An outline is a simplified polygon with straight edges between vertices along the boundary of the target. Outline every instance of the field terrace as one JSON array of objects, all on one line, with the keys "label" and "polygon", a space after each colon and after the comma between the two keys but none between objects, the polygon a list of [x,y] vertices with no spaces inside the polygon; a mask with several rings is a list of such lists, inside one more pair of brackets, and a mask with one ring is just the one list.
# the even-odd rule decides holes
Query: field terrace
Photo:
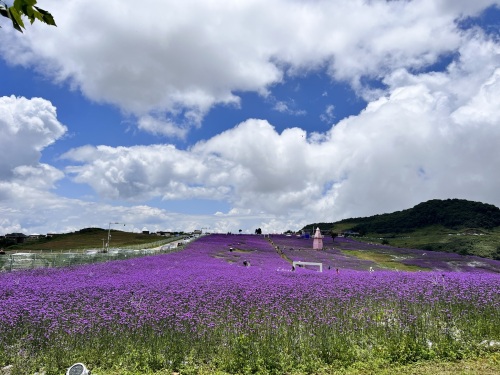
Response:
[{"label": "field terrace", "polygon": [[260,236],[248,235],[210,235],[201,241],[197,241],[190,246],[190,250],[197,249],[212,258],[223,260],[228,263],[243,266],[245,262],[253,268],[257,268],[262,270],[267,269],[275,270],[280,269],[290,268],[288,262],[281,258],[273,245]]},{"label": "field terrace", "polygon": [[437,252],[415,249],[398,248],[384,245],[361,242],[350,238],[338,237],[334,240],[330,237],[324,236],[323,241],[324,249],[320,251],[312,249],[314,239],[280,235],[274,235],[270,237],[275,246],[277,246],[290,261],[322,262],[327,272],[329,266],[331,270],[338,269],[365,270],[372,269],[376,270],[385,269],[373,261],[361,259],[349,254],[356,252],[360,255],[367,253],[375,253],[386,256],[396,262],[423,271],[490,272],[500,273],[500,261],[472,256],[465,256],[454,253]]},{"label": "field terrace", "polygon": [[287,254],[309,251],[311,257],[303,260],[321,261],[332,256],[336,262],[342,261],[336,247],[361,247],[349,239],[335,240],[334,250],[323,251],[295,250],[300,240],[283,236],[212,235],[200,238],[176,253],[61,269],[41,269],[0,274],[0,367],[12,364],[32,373],[43,367],[48,375],[62,373],[72,363],[82,361],[94,368],[112,368],[119,362],[124,369],[135,369],[142,373],[164,369],[179,371],[187,363],[197,366],[203,365],[230,373],[250,372],[283,373],[299,368],[306,372],[314,372],[317,366],[348,366],[360,361],[386,361],[402,363],[435,358],[456,359],[490,350],[487,343],[500,341],[500,274],[491,273],[359,271],[347,268],[347,259],[340,274],[303,269],[292,272],[290,263],[276,251],[275,245],[285,246]]}]

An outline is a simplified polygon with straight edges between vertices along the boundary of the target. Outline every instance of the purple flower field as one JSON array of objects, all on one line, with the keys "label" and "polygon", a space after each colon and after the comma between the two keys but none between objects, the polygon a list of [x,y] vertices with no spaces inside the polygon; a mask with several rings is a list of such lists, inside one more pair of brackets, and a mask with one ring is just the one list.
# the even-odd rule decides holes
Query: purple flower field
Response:
[{"label": "purple flower field", "polygon": [[[500,340],[500,274],[492,272],[498,264],[477,272],[450,272],[450,268],[438,267],[439,271],[417,272],[365,271],[369,264],[341,254],[337,247],[358,249],[365,245],[346,239],[333,244],[325,239],[325,246],[335,249],[316,253],[302,245],[312,241],[281,236],[221,235],[214,234],[197,239],[181,252],[63,269],[41,269],[0,274],[0,366],[22,363],[36,370],[43,367],[48,374],[61,374],[71,363],[82,361],[101,368],[111,367],[117,360],[126,368],[141,368],[144,372],[167,368],[176,371],[188,361],[204,364],[230,373],[241,372],[244,368],[279,373],[303,364],[344,365],[377,359],[404,363],[421,359],[440,358],[456,359],[483,350],[482,341]],[[306,269],[292,270],[288,258],[307,256],[304,260],[330,262],[341,269],[340,274],[327,269],[322,273]],[[436,264],[449,264],[449,259],[436,257]],[[275,246],[285,250],[282,257]],[[315,370],[306,366],[305,372]]]},{"label": "purple flower field", "polygon": [[334,242],[331,237],[323,237],[324,250],[319,252],[312,250],[312,240],[294,237],[289,237],[275,234],[272,238],[273,243],[280,248],[289,259],[306,261],[321,262],[327,267],[329,266],[337,268],[346,269],[369,270],[370,266],[375,269],[379,268],[375,263],[343,254],[344,250],[354,250],[375,252],[390,256],[404,265],[415,266],[427,271],[488,272],[500,273],[500,261],[474,256],[465,256],[454,253],[437,252],[414,249],[406,249],[377,244],[370,244],[357,241],[351,238],[337,237]]}]

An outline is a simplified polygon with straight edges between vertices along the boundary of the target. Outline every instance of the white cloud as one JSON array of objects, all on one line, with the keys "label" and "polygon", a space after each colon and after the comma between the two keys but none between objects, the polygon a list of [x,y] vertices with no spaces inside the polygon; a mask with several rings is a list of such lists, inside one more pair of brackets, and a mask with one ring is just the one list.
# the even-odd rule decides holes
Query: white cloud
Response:
[{"label": "white cloud", "polygon": [[57,141],[68,129],[57,120],[56,110],[49,101],[39,98],[28,99],[21,97],[0,97],[0,126],[2,137],[0,137],[0,149],[2,153],[0,160],[0,211],[7,213],[2,220],[1,226],[13,231],[20,228],[20,224],[16,222],[11,223],[9,217],[18,215],[31,215],[45,192],[54,188],[57,181],[61,180],[64,176],[63,172],[47,164],[39,162],[43,149]]},{"label": "white cloud", "polygon": [[[83,163],[68,169],[78,182],[86,183],[105,196],[123,199],[148,196],[174,199],[198,197],[228,201],[233,208],[225,214],[220,212],[214,215],[225,225],[247,222],[269,228],[271,224],[285,229],[318,220],[333,221],[342,218],[400,210],[429,199],[454,197],[478,200],[499,205],[497,190],[500,180],[496,171],[500,163],[497,142],[500,138],[499,115],[496,98],[500,97],[500,55],[498,45],[487,39],[476,36],[468,39],[460,50],[461,56],[446,72],[438,73],[412,74],[403,70],[396,71],[387,81],[389,94],[372,102],[357,116],[353,116],[336,123],[327,134],[309,134],[299,128],[289,128],[279,133],[265,120],[250,119],[187,150],[179,150],[169,144],[147,147],[113,148],[104,146],[75,149],[67,153],[65,157]],[[482,62],[480,68],[470,54],[481,50],[479,58]]]},{"label": "white cloud", "polygon": [[159,118],[154,117],[150,115],[143,115],[138,120],[138,125],[139,129],[149,132],[149,133],[158,134],[170,137],[181,138],[181,139],[185,138],[188,129],[185,127],[183,128],[168,119],[163,120]]},{"label": "white cloud", "polygon": [[[90,226],[103,226],[112,221],[132,223],[137,228],[185,230],[206,227],[222,232],[261,227],[265,233],[299,228],[303,224],[400,210],[432,198],[466,198],[500,205],[498,194],[500,157],[499,150],[500,45],[477,30],[465,32],[457,29],[456,20],[473,14],[495,1],[330,1],[300,2],[255,0],[235,3],[198,1],[141,3],[142,12],[115,0],[106,3],[107,11],[95,13],[83,0],[65,2],[46,1],[45,8],[52,9],[59,26],[56,33],[52,28],[33,26],[36,30],[2,44],[3,55],[13,62],[37,66],[55,79],[69,82],[93,100],[113,103],[138,116],[138,127],[149,132],[183,138],[191,126],[199,126],[204,115],[216,104],[240,105],[236,92],[252,91],[269,96],[268,89],[291,75],[326,68],[334,79],[348,81],[371,101],[364,111],[334,124],[328,132],[308,134],[297,126],[278,132],[267,120],[249,119],[224,132],[183,150],[168,144],[129,147],[85,146],[69,150],[63,157],[70,165],[64,170],[76,183],[89,185],[106,204],[57,197],[50,189],[63,177],[61,170],[40,162],[41,151],[62,137],[67,129],[57,121],[55,108],[46,100],[9,97],[0,98],[0,124],[3,136],[0,142],[5,158],[0,158],[0,231],[43,231],[49,219],[61,231]],[[157,198],[165,200],[210,199],[227,202],[228,211],[202,216],[180,214],[138,203]],[[458,58],[443,72],[416,73],[445,53],[457,53]],[[382,91],[364,90],[361,77],[381,79],[386,86]],[[290,103],[276,102],[277,110],[290,111]],[[334,107],[326,107],[325,116],[334,116]]]},{"label": "white cloud", "polygon": [[[238,215],[248,219],[270,215],[278,215],[290,209],[299,211],[306,207],[311,197],[319,195],[325,174],[318,169],[314,159],[317,152],[311,143],[307,141],[305,132],[298,128],[286,130],[279,135],[267,121],[249,120],[236,127],[197,145],[186,151],[179,150],[171,145],[164,145],[110,148],[105,146],[94,147],[88,146],[69,151],[64,157],[82,164],[68,167],[67,172],[74,176],[76,182],[89,184],[100,194],[108,198],[133,200],[158,197],[169,200],[195,198],[226,200],[235,206],[228,216]],[[328,168],[328,163],[323,163],[324,168]]]},{"label": "white cloud", "polygon": [[[403,74],[407,78],[392,83],[390,96],[374,101],[358,116],[343,121],[331,130],[332,140],[337,139],[342,142],[344,153],[340,171],[346,178],[332,190],[338,197],[335,203],[335,211],[344,216],[357,216],[403,209],[428,199],[456,197],[482,201],[499,205],[500,201],[493,191],[500,185],[500,180],[494,171],[500,164],[499,154],[495,150],[496,141],[500,135],[498,124],[498,109],[494,102],[500,93],[498,82],[498,68],[500,64],[500,52],[497,45],[488,40],[474,38],[468,41],[461,50],[461,58],[446,72],[437,74],[433,73],[419,75]],[[482,60],[481,69],[477,64],[477,60]],[[471,59],[473,52],[479,59]],[[478,47],[471,50],[470,45]]]},{"label": "white cloud", "polygon": [[281,113],[300,116],[305,115],[307,112],[304,110],[298,110],[293,108],[296,104],[292,101],[291,103],[287,103],[283,101],[277,101],[274,106],[273,109]]},{"label": "white cloud", "polygon": [[320,115],[320,120],[323,122],[331,124],[335,118],[335,106],[332,104],[328,105],[327,105],[324,112]]},{"label": "white cloud", "polygon": [[[68,129],[57,120],[56,110],[49,101],[39,98],[27,99],[22,97],[5,96],[0,98],[0,127],[2,135],[0,139],[0,149],[2,153],[0,160],[0,178],[5,179],[12,178],[17,167],[25,167],[36,168],[40,166],[39,161],[42,150],[53,143],[63,135]],[[16,174],[24,174],[19,169]],[[48,165],[41,168],[47,169]]]},{"label": "white cloud", "polygon": [[480,88],[476,95],[472,96],[469,102],[455,111],[452,115],[453,119],[459,124],[463,126],[467,126],[467,124],[476,125],[480,128],[487,130],[496,128],[500,122],[500,106],[498,106],[498,93],[500,93],[500,67],[495,70],[490,79],[487,80]]},{"label": "white cloud", "polygon": [[61,197],[45,191],[39,190],[23,184],[6,184],[0,181],[0,197],[8,197],[8,201],[0,199],[0,233],[24,232],[28,234],[37,233],[44,234],[49,232],[66,233],[88,227],[107,228],[110,222],[126,223],[125,226],[117,225],[112,228],[126,231],[137,232],[146,224],[150,231],[167,230],[182,230],[191,231],[199,228],[199,223],[208,221],[209,217],[201,216],[180,215],[166,210],[145,205],[124,206],[99,203]]},{"label": "white cloud", "polygon": [[[260,0],[240,1],[229,5],[224,1],[142,1],[139,12],[135,3],[112,0],[106,1],[106,11],[97,12],[83,0],[65,2],[46,0],[43,6],[52,10],[58,25],[57,29],[35,23],[25,35],[11,35],[0,46],[1,53],[12,63],[34,66],[58,82],[66,81],[94,101],[112,103],[142,119],[138,124],[142,129],[169,136],[183,136],[186,125],[199,126],[204,115],[216,104],[240,105],[237,92],[251,91],[266,95],[271,85],[281,82],[286,73],[297,74],[327,66],[333,78],[348,81],[360,89],[360,77],[367,76],[379,78],[397,68],[417,68],[433,62],[442,54],[458,49],[461,38],[455,20],[474,14],[495,1],[456,2],[427,0],[403,1],[381,1],[323,0],[311,2],[278,0],[271,2]],[[182,123],[181,130],[175,130],[173,124]]]},{"label": "white cloud", "polygon": [[279,112],[284,113],[290,110],[288,106],[285,102],[281,101],[280,101],[275,104],[274,109],[275,110]]},{"label": "white cloud", "polygon": [[218,167],[218,161],[206,161],[200,160],[198,155],[179,150],[172,145],[154,145],[150,146],[119,147],[115,148],[104,146],[87,146],[69,151],[62,157],[82,163],[82,165],[76,165],[66,168],[68,173],[75,176],[75,182],[88,184],[97,192],[106,198],[140,200],[152,198],[158,196],[169,199],[206,198],[217,199],[225,196],[227,188],[221,184],[227,176],[227,172],[222,169],[217,173],[211,173],[207,165],[211,165],[214,170]]}]

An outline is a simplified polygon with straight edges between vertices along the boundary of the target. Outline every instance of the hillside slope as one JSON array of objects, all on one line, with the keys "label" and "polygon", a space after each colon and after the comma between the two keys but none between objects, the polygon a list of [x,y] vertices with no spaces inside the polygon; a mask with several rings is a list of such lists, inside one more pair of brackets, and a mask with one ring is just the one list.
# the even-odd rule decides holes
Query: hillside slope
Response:
[{"label": "hillside slope", "polygon": [[436,200],[421,203],[412,208],[400,211],[368,217],[346,219],[332,223],[316,223],[307,225],[304,230],[311,231],[311,227],[319,227],[324,231],[344,232],[349,231],[356,232],[370,241],[382,241],[396,246],[453,252],[476,255],[491,258],[500,259],[500,209],[493,205],[460,199]]},{"label": "hillside slope", "polygon": [[432,200],[418,204],[413,208],[388,214],[378,215],[366,218],[351,219],[340,221],[345,223],[351,221],[358,222],[352,229],[362,233],[403,233],[412,231],[430,226],[437,225],[450,229],[476,228],[485,229],[492,229],[500,225],[500,209],[495,206],[478,202],[456,199],[448,199],[446,200]]},{"label": "hillside slope", "polygon": [[[8,241],[0,242],[0,247],[4,247],[7,250],[43,250],[60,251],[96,248],[104,248],[105,243],[108,239],[108,230],[97,228],[85,228],[75,232],[53,235],[53,236],[14,245]],[[166,238],[148,234],[127,232],[111,229],[109,232],[110,247],[117,247],[139,245],[153,243]]]}]

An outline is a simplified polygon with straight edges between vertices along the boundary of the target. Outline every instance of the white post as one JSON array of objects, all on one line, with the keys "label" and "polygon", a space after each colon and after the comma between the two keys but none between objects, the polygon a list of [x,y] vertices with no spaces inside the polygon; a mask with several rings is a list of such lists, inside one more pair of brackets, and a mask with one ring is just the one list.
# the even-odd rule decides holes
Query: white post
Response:
[{"label": "white post", "polygon": [[320,271],[318,272],[322,272],[323,269],[322,264],[322,263],[311,262],[293,261],[292,265],[293,265],[294,269],[296,265],[303,265],[318,266]]},{"label": "white post", "polygon": [[111,237],[110,233],[110,229],[112,224],[121,224],[117,222],[112,223],[111,221],[108,226],[108,233],[106,247],[106,252],[109,252],[109,248],[110,238]]}]

